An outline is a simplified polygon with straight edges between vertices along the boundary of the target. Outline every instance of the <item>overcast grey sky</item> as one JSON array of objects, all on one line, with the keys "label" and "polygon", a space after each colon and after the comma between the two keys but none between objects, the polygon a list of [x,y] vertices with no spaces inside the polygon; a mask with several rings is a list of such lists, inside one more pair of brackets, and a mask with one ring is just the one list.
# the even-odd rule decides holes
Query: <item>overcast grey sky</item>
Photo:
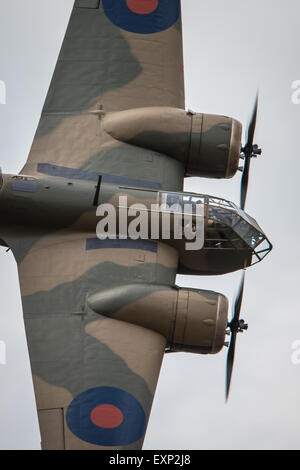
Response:
[{"label": "overcast grey sky", "polygon": [[[299,283],[299,242],[299,141],[300,105],[291,104],[292,82],[300,78],[300,4],[298,0],[247,0],[184,0],[183,17],[186,92],[186,106],[196,111],[229,115],[247,123],[258,86],[260,90],[260,105],[256,140],[263,148],[263,158],[253,161],[246,211],[256,219],[274,244],[274,250],[265,261],[247,271],[243,313],[250,325],[248,333],[238,337],[236,361],[229,404],[225,406],[224,396],[226,351],[211,357],[183,354],[168,355],[164,360],[145,443],[144,449],[300,449],[300,365],[292,365],[292,342],[300,340]],[[0,163],[4,172],[19,172],[27,157],[67,23],[73,0],[0,0],[0,79],[7,84],[7,105],[0,105]],[[21,308],[16,266],[11,254],[0,249],[0,339],[7,343],[7,366],[0,365],[0,449],[38,449],[40,441]],[[238,287],[240,272],[217,277],[178,277],[179,285],[211,289],[222,292],[232,299]],[[238,202],[240,178],[238,174],[233,180],[217,181],[194,178],[186,181],[186,189],[225,197]]]}]

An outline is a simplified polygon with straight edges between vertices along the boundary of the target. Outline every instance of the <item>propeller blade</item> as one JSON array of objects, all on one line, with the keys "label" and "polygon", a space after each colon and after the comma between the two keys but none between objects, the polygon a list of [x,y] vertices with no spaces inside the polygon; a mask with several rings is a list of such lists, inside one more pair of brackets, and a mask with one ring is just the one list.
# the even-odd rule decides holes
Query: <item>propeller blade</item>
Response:
[{"label": "propeller blade", "polygon": [[258,106],[258,92],[257,92],[254,106],[251,119],[248,128],[245,147],[243,148],[243,152],[245,156],[245,160],[244,169],[241,182],[241,191],[240,202],[240,206],[244,211],[245,206],[248,187],[250,164],[253,152],[253,148],[254,148],[253,144],[257,118]]},{"label": "propeller blade", "polygon": [[232,322],[233,323],[238,325],[235,327],[239,327],[238,326],[240,316],[240,312],[242,303],[244,289],[245,279],[245,269],[242,274],[242,278],[240,284],[238,294],[235,301],[234,308],[234,316]]},{"label": "propeller blade", "polygon": [[226,402],[228,401],[230,389],[232,374],[233,367],[234,363],[235,352],[236,340],[237,333],[233,333],[232,335],[230,344],[227,357],[226,374]]},{"label": "propeller blade", "polygon": [[242,279],[241,280],[239,290],[235,301],[234,308],[234,312],[232,320],[229,325],[231,332],[231,339],[228,353],[227,357],[226,374],[226,403],[228,400],[229,394],[231,381],[234,362],[236,341],[237,334],[239,330],[240,320],[240,314],[243,296],[245,280],[245,271],[243,271]]},{"label": "propeller blade", "polygon": [[246,142],[247,142],[245,147],[250,149],[251,151],[252,149],[253,143],[255,130],[256,126],[257,117],[258,107],[258,100],[259,96],[258,92],[257,92],[254,106],[251,119],[248,128],[248,130]]},{"label": "propeller blade", "polygon": [[248,187],[249,173],[250,167],[251,157],[246,157],[245,162],[244,169],[241,182],[241,187],[240,206],[243,211],[245,208],[246,199],[247,195]]}]

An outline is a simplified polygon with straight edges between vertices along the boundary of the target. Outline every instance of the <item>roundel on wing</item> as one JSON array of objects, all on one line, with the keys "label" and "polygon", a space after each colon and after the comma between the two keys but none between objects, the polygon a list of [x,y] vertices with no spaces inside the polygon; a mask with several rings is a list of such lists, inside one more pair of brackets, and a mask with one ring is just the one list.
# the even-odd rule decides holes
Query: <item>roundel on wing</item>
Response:
[{"label": "roundel on wing", "polygon": [[111,387],[97,387],[85,391],[77,396],[71,403],[68,408],[66,418],[67,424],[71,431],[79,438],[89,443],[104,446],[112,446],[127,445],[137,441],[144,435],[146,424],[146,417],[143,409],[139,402],[129,393],[117,388]]},{"label": "roundel on wing", "polygon": [[103,0],[103,4],[104,12],[111,22],[120,28],[130,32],[141,34],[149,34],[163,31],[175,24],[179,17],[180,13],[180,0]]}]

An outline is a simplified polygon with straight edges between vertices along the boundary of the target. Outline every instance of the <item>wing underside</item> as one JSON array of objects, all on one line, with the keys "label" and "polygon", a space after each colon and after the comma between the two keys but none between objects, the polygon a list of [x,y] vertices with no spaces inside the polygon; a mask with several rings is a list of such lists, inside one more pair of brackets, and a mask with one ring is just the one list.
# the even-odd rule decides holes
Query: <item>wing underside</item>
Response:
[{"label": "wing underside", "polygon": [[43,449],[101,449],[107,447],[138,449],[142,446],[166,342],[164,337],[150,330],[96,314],[87,305],[88,296],[109,287],[132,282],[174,283],[177,266],[177,251],[159,243],[139,249],[115,248],[90,243],[89,233],[69,241],[51,238],[51,245],[45,237],[33,247],[19,264],[19,273],[27,338],[33,376],[42,437]]},{"label": "wing underside", "polygon": [[66,168],[151,181],[169,189],[182,189],[183,168],[173,160],[163,155],[146,150],[142,153],[134,147],[114,140],[102,129],[102,114],[127,109],[154,106],[170,106],[184,108],[184,95],[182,41],[180,6],[180,0],[160,0],[157,10],[149,15],[137,14],[128,7],[125,1],[118,0],[97,2],[81,0],[75,3],[62,47],[42,113],[41,118],[27,162],[21,173],[28,174],[66,176]]}]

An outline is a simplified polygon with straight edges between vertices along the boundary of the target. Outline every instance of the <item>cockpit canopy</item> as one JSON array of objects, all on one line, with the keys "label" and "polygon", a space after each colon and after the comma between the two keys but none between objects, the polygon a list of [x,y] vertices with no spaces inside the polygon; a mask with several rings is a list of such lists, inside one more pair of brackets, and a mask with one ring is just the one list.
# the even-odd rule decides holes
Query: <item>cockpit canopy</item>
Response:
[{"label": "cockpit canopy", "polygon": [[197,214],[197,205],[202,204],[205,221],[205,238],[203,250],[206,254],[207,259],[210,257],[209,252],[215,252],[220,258],[223,251],[232,252],[232,256],[238,256],[238,252],[247,254],[247,262],[239,268],[255,264],[263,259],[272,250],[272,245],[256,221],[233,203],[227,200],[207,195],[202,195],[190,193],[161,193],[161,201],[169,206],[176,205],[181,207],[183,212],[187,206],[188,208],[187,212]]}]

